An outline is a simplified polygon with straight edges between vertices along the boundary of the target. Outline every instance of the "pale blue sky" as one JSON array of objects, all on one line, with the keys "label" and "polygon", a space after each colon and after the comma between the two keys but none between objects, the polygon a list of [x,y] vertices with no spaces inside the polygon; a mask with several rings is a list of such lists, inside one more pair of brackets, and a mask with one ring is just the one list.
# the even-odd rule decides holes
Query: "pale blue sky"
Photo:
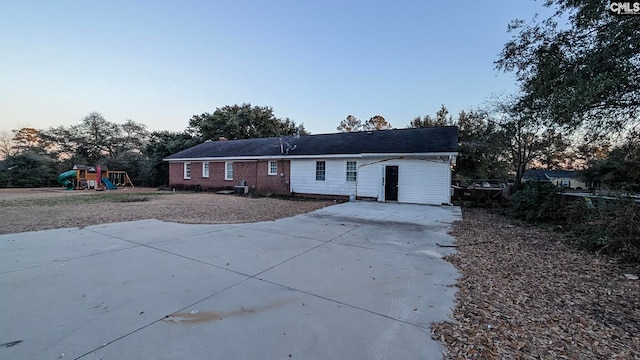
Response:
[{"label": "pale blue sky", "polygon": [[0,132],[25,127],[47,128],[51,126],[76,124],[91,111],[101,112],[107,120],[120,123],[130,119],[147,125],[150,130],[184,131],[192,114],[211,112],[224,105],[249,102],[253,105],[272,106],[277,117],[289,117],[313,133],[334,132],[340,120],[351,114],[365,120],[376,114],[383,115],[394,127],[405,127],[415,115],[434,114],[443,103],[455,114],[461,110],[480,106],[495,94],[513,93],[516,89],[513,76],[496,71],[493,64],[509,36],[506,32],[508,22],[515,18],[531,19],[536,12],[546,12],[540,1],[526,0],[456,1],[268,1],[18,1],[0,0]]}]

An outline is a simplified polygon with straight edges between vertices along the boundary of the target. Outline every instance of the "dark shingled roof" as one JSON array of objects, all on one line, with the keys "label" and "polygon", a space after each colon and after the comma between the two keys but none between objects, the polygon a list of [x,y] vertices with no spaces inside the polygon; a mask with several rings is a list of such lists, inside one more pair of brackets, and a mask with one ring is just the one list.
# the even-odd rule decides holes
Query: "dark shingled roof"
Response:
[{"label": "dark shingled roof", "polygon": [[573,178],[577,177],[577,171],[561,170],[555,170],[535,169],[526,170],[523,174],[523,178],[527,180],[536,181],[544,181],[552,179],[561,178]]},{"label": "dark shingled roof", "polygon": [[[282,137],[283,147],[285,151],[289,148],[288,155],[328,155],[351,154],[396,153],[422,153],[457,152],[457,127],[450,126],[427,128],[353,132],[302,136],[297,139],[290,136]],[[267,156],[278,156],[285,155],[281,152],[280,137],[275,137],[253,139],[216,141],[208,141],[167,157],[165,160],[192,158],[236,157]]]}]

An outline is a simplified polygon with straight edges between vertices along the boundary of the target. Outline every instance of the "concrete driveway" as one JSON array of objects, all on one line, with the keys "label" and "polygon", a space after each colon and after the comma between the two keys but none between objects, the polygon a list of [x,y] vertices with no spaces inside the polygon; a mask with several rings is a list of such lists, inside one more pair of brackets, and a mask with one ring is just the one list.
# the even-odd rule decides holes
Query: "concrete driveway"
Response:
[{"label": "concrete driveway", "polygon": [[460,208],[359,202],[336,205],[307,214],[270,222],[227,225],[188,225],[150,220],[0,236],[0,359],[441,359],[442,347],[430,337],[430,322],[447,320],[454,303],[456,268],[440,258],[452,250],[434,244],[452,244],[454,239],[445,233],[453,221],[460,219]]}]

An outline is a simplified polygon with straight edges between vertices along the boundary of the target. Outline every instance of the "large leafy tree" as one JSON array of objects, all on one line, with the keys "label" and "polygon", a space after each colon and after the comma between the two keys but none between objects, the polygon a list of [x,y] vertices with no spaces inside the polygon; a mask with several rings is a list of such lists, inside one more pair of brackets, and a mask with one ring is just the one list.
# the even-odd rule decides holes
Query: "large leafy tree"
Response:
[{"label": "large leafy tree", "polygon": [[251,104],[245,104],[239,105],[227,105],[221,108],[217,108],[212,114],[208,113],[204,113],[200,115],[195,115],[190,119],[188,130],[196,136],[206,139],[218,140],[221,137],[231,140],[236,139],[243,139],[293,135],[297,134],[302,135],[308,134],[303,125],[298,125],[293,121],[288,118],[282,119],[275,116],[273,108],[266,106],[251,106]]},{"label": "large leafy tree", "polygon": [[121,136],[121,127],[114,123],[107,121],[99,112],[92,112],[83,118],[80,125],[74,128],[79,147],[86,153],[87,157],[95,163],[98,159],[105,157],[112,157],[116,156],[118,146],[117,141]]},{"label": "large leafy tree", "polygon": [[344,132],[349,132],[362,131],[363,129],[363,125],[361,120],[356,117],[352,115],[348,115],[345,119],[342,120],[336,129],[339,131]]},{"label": "large leafy tree", "polygon": [[392,126],[383,116],[379,115],[374,115],[374,116],[370,118],[367,122],[363,124],[363,129],[368,131],[377,130],[385,130],[392,129]]},{"label": "large leafy tree", "polygon": [[114,139],[116,144],[116,154],[124,154],[133,152],[136,153],[141,153],[145,147],[149,139],[149,132],[144,124],[134,122],[130,119],[129,119],[119,126],[120,130],[118,138]]},{"label": "large leafy tree", "polygon": [[520,111],[516,106],[503,104],[497,104],[498,110],[496,115],[500,130],[498,138],[504,143],[507,148],[507,157],[511,164],[511,170],[514,175],[515,184],[520,184],[525,171],[534,163],[534,160],[546,165],[545,163],[553,154],[557,154],[566,150],[567,144],[557,128],[551,124],[546,124],[534,117],[532,113]]},{"label": "large leafy tree", "polygon": [[368,120],[364,122],[352,115],[348,115],[345,119],[341,120],[340,124],[335,128],[339,131],[344,132],[369,131],[384,130],[392,129],[392,125],[381,115],[374,115]]},{"label": "large leafy tree", "polygon": [[506,179],[510,167],[507,161],[507,149],[502,130],[498,123],[492,119],[487,111],[480,110],[474,111],[461,111],[458,115],[458,119],[454,120],[444,103],[433,117],[429,115],[414,118],[407,128],[441,127],[454,125],[458,127],[458,155],[454,170],[454,174],[457,180],[482,179]]},{"label": "large leafy tree", "polygon": [[424,128],[428,127],[445,126],[444,124],[437,124],[434,120],[430,115],[426,115],[423,117],[417,116],[412,120],[411,121],[407,127],[408,128]]},{"label": "large leafy tree", "polygon": [[556,127],[548,127],[540,133],[540,138],[544,140],[541,147],[539,161],[541,166],[547,169],[553,170],[562,168],[564,166],[572,166],[569,159],[575,156],[567,150],[571,145],[569,140]]},{"label": "large leafy tree", "polygon": [[28,151],[40,153],[45,153],[46,143],[40,131],[34,128],[22,128],[18,130],[12,130],[13,136],[11,140],[12,148],[13,152],[19,154]]},{"label": "large leafy tree", "polygon": [[0,160],[4,160],[15,153],[15,149],[13,141],[13,136],[11,136],[9,132],[3,130],[0,134]]},{"label": "large leafy tree", "polygon": [[15,154],[7,158],[8,168],[5,178],[3,179],[4,185],[23,187],[34,187],[51,186],[55,184],[56,174],[56,169],[54,160],[42,153],[33,149],[28,149]]},{"label": "large leafy tree", "polygon": [[96,164],[101,163],[105,159],[131,158],[132,154],[141,154],[149,138],[149,134],[145,126],[128,119],[124,124],[120,124],[108,121],[98,112],[91,112],[81,120],[80,124],[71,126],[60,126],[49,129],[43,132],[43,136],[52,146],[52,151],[61,159],[73,159],[76,163]]},{"label": "large leafy tree", "polygon": [[493,121],[489,117],[488,112],[477,110],[479,111],[461,111],[456,122],[458,128],[459,152],[454,171],[455,175],[458,180],[467,179],[504,179],[508,177],[509,164],[507,161],[507,150],[506,143],[502,136],[501,128]]},{"label": "large leafy tree", "polygon": [[633,129],[618,146],[612,148],[609,152],[606,157],[593,159],[589,163],[589,167],[583,171],[583,175],[586,180],[593,181],[600,181],[609,187],[616,189],[621,189],[639,192],[640,190],[640,159],[640,129]]},{"label": "large leafy tree", "polygon": [[13,137],[9,140],[5,138],[2,142],[2,150],[6,162],[5,164],[7,169],[3,174],[0,184],[5,185],[25,187],[33,187],[48,186],[55,182],[56,161],[49,153],[50,144],[46,140],[41,131],[34,128],[25,128],[17,130],[12,130]]},{"label": "large leafy tree", "polygon": [[156,131],[151,133],[149,141],[144,150],[144,154],[147,156],[148,160],[147,166],[144,170],[148,176],[152,185],[165,185],[169,178],[169,168],[168,163],[162,161],[165,157],[194,146],[202,142],[201,138],[193,136],[187,132]]},{"label": "large leafy tree", "polygon": [[520,20],[513,21],[508,29],[514,36],[505,46],[496,63],[498,69],[515,73],[521,86],[522,94],[518,106],[522,109],[534,111],[539,119],[568,128],[583,126],[597,133],[618,131],[631,123],[636,122],[640,104],[640,16],[610,14],[608,0],[546,0],[544,5],[557,11],[550,17],[530,23]]},{"label": "large leafy tree", "polygon": [[451,115],[449,115],[449,111],[443,103],[440,109],[436,113],[435,118],[431,117],[430,115],[426,115],[423,117],[418,116],[413,119],[407,127],[410,128],[417,128],[436,127],[454,125],[453,119]]}]

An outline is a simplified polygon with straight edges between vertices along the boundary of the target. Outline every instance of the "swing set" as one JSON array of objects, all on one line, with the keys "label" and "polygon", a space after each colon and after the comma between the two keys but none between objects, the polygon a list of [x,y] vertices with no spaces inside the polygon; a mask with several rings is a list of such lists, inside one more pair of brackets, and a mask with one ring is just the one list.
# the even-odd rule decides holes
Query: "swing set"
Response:
[{"label": "swing set", "polygon": [[126,171],[110,171],[108,172],[109,180],[118,187],[130,186],[133,188],[134,186]]}]

